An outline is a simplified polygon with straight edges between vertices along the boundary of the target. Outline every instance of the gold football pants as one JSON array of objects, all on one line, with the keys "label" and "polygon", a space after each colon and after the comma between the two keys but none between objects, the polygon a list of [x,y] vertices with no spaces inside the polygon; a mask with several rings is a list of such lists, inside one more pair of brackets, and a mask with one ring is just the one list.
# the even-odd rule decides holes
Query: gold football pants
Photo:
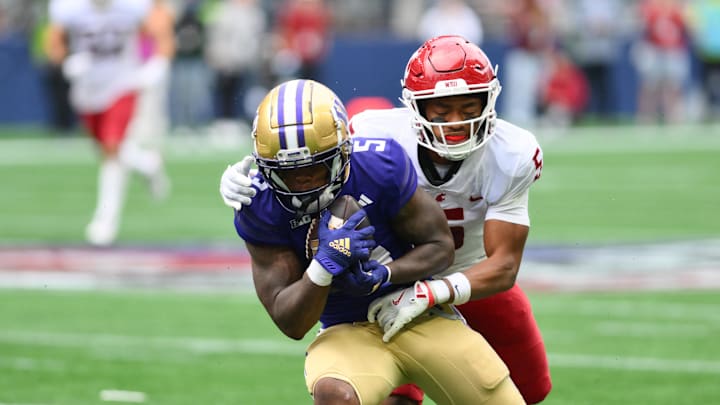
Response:
[{"label": "gold football pants", "polygon": [[[311,393],[318,380],[327,377],[335,378],[349,383],[355,390],[362,404],[378,404],[389,395],[395,387],[412,382],[420,386],[436,403],[444,405],[498,404],[525,404],[509,376],[508,369],[482,336],[471,329],[460,319],[438,315],[439,311],[430,311],[413,320],[387,344],[382,341],[383,332],[377,323],[362,322],[335,325],[320,332],[308,348],[305,366],[306,385]],[[447,313],[451,313],[452,309],[446,308]]]}]

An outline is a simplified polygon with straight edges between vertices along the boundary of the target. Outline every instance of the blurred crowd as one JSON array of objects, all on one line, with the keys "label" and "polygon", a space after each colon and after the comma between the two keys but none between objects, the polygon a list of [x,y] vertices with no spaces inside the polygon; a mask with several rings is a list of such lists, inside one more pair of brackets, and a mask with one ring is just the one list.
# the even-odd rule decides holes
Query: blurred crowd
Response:
[{"label": "blurred crowd", "polygon": [[[720,115],[720,0],[374,0],[354,1],[332,0],[167,0],[174,13],[177,45],[170,83],[170,118],[174,129],[212,125],[221,128],[248,121],[265,90],[280,81],[295,77],[320,79],[320,69],[336,35],[381,36],[421,41],[439,34],[460,34],[481,45],[489,40],[506,44],[503,60],[497,60],[503,87],[501,115],[521,125],[571,125],[581,120],[605,122],[617,120],[612,107],[618,100],[613,83],[614,67],[620,52],[628,51],[636,77],[637,95],[635,120],[642,123],[672,123],[718,119]],[[38,63],[45,61],[41,44],[47,21],[47,0],[0,0],[0,38],[21,35],[32,41]],[[64,101],[67,86],[60,73],[49,71],[46,84],[54,100],[53,125],[60,128],[73,126],[72,114]]]}]

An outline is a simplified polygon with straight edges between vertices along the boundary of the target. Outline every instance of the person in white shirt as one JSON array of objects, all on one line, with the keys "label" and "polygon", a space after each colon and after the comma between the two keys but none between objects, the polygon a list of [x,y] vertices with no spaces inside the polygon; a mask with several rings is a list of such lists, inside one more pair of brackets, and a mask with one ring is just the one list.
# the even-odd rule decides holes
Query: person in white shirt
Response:
[{"label": "person in white shirt", "polygon": [[[145,24],[152,5],[152,0],[51,0],[48,6],[50,20],[46,48],[51,62],[62,66],[63,73],[70,82],[70,101],[89,133],[96,141],[101,157],[98,181],[98,196],[93,218],[86,228],[86,238],[93,245],[104,246],[112,244],[117,236],[125,195],[128,169],[136,171],[148,178],[151,189],[162,188],[159,183],[167,181],[161,157],[156,152],[142,150],[126,140],[127,129],[134,113],[139,90],[153,85],[166,77],[169,66],[169,53],[172,49],[153,27]],[[142,64],[138,47],[140,33],[144,30],[154,38],[160,51]]]},{"label": "person in white shirt", "polygon": [[[426,41],[410,58],[404,74],[402,99],[405,108],[365,111],[354,116],[349,125],[353,137],[389,137],[400,143],[408,154],[418,175],[419,186],[431,194],[445,212],[455,243],[455,261],[448,269],[433,280],[419,281],[411,288],[394,292],[372,302],[368,315],[369,320],[379,322],[385,333],[384,340],[389,342],[404,331],[404,326],[436,304],[449,303],[456,305],[471,327],[483,335],[508,366],[511,376],[527,403],[539,403],[548,395],[552,386],[544,343],[527,297],[516,281],[530,225],[528,206],[529,187],[540,177],[543,165],[542,149],[531,132],[496,117],[495,104],[501,89],[496,69],[478,46],[459,36],[439,36]],[[250,204],[255,194],[250,185],[248,166],[237,163],[226,170],[221,178],[220,193],[226,205],[239,209]],[[402,386],[384,404],[416,404],[422,402],[423,394],[416,386]]]}]

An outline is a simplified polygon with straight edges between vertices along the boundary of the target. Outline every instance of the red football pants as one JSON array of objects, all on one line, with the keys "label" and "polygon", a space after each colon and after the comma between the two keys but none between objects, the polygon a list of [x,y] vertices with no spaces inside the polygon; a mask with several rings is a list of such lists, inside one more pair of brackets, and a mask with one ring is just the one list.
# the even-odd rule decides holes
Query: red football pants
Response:
[{"label": "red football pants", "polygon": [[104,150],[116,150],[125,137],[126,131],[134,112],[136,97],[135,93],[131,93],[123,96],[114,102],[107,110],[96,113],[80,114],[81,118],[92,137],[101,145]]}]

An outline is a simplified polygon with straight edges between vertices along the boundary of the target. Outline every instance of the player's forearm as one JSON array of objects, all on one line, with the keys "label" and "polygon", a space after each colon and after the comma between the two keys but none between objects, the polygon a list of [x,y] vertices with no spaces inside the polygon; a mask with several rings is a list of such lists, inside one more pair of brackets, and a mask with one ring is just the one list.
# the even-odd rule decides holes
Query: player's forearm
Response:
[{"label": "player's forearm", "polygon": [[65,35],[63,29],[54,25],[49,27],[46,36],[44,43],[44,48],[46,52],[49,62],[55,65],[60,65],[67,55],[67,46],[65,42]]},{"label": "player's forearm", "polygon": [[520,261],[509,256],[503,257],[491,257],[475,265],[464,271],[464,274],[470,282],[471,288],[471,299],[477,299],[484,298],[509,289],[513,287],[519,270]]},{"label": "player's forearm", "polygon": [[454,250],[451,242],[443,239],[438,241],[415,246],[412,250],[398,259],[390,263],[388,266],[391,270],[391,281],[394,283],[409,283],[418,280],[428,278],[443,271],[452,264],[454,257]]},{"label": "player's forearm", "polygon": [[330,286],[322,287],[315,284],[305,274],[302,278],[278,293],[275,299],[271,312],[271,316],[280,330],[290,338],[298,340],[302,339],[305,335],[319,320],[325,306]]},{"label": "player's forearm", "polygon": [[155,45],[155,56],[162,57],[168,59],[172,59],[174,55],[176,45],[174,35],[174,17],[169,9],[163,5],[159,5],[149,17],[146,21],[144,29],[150,34]]},{"label": "player's forearm", "polygon": [[175,51],[175,42],[171,32],[170,33],[166,33],[157,37],[156,42],[156,49],[155,53],[157,57],[158,56],[168,59],[168,60],[173,58]]}]

